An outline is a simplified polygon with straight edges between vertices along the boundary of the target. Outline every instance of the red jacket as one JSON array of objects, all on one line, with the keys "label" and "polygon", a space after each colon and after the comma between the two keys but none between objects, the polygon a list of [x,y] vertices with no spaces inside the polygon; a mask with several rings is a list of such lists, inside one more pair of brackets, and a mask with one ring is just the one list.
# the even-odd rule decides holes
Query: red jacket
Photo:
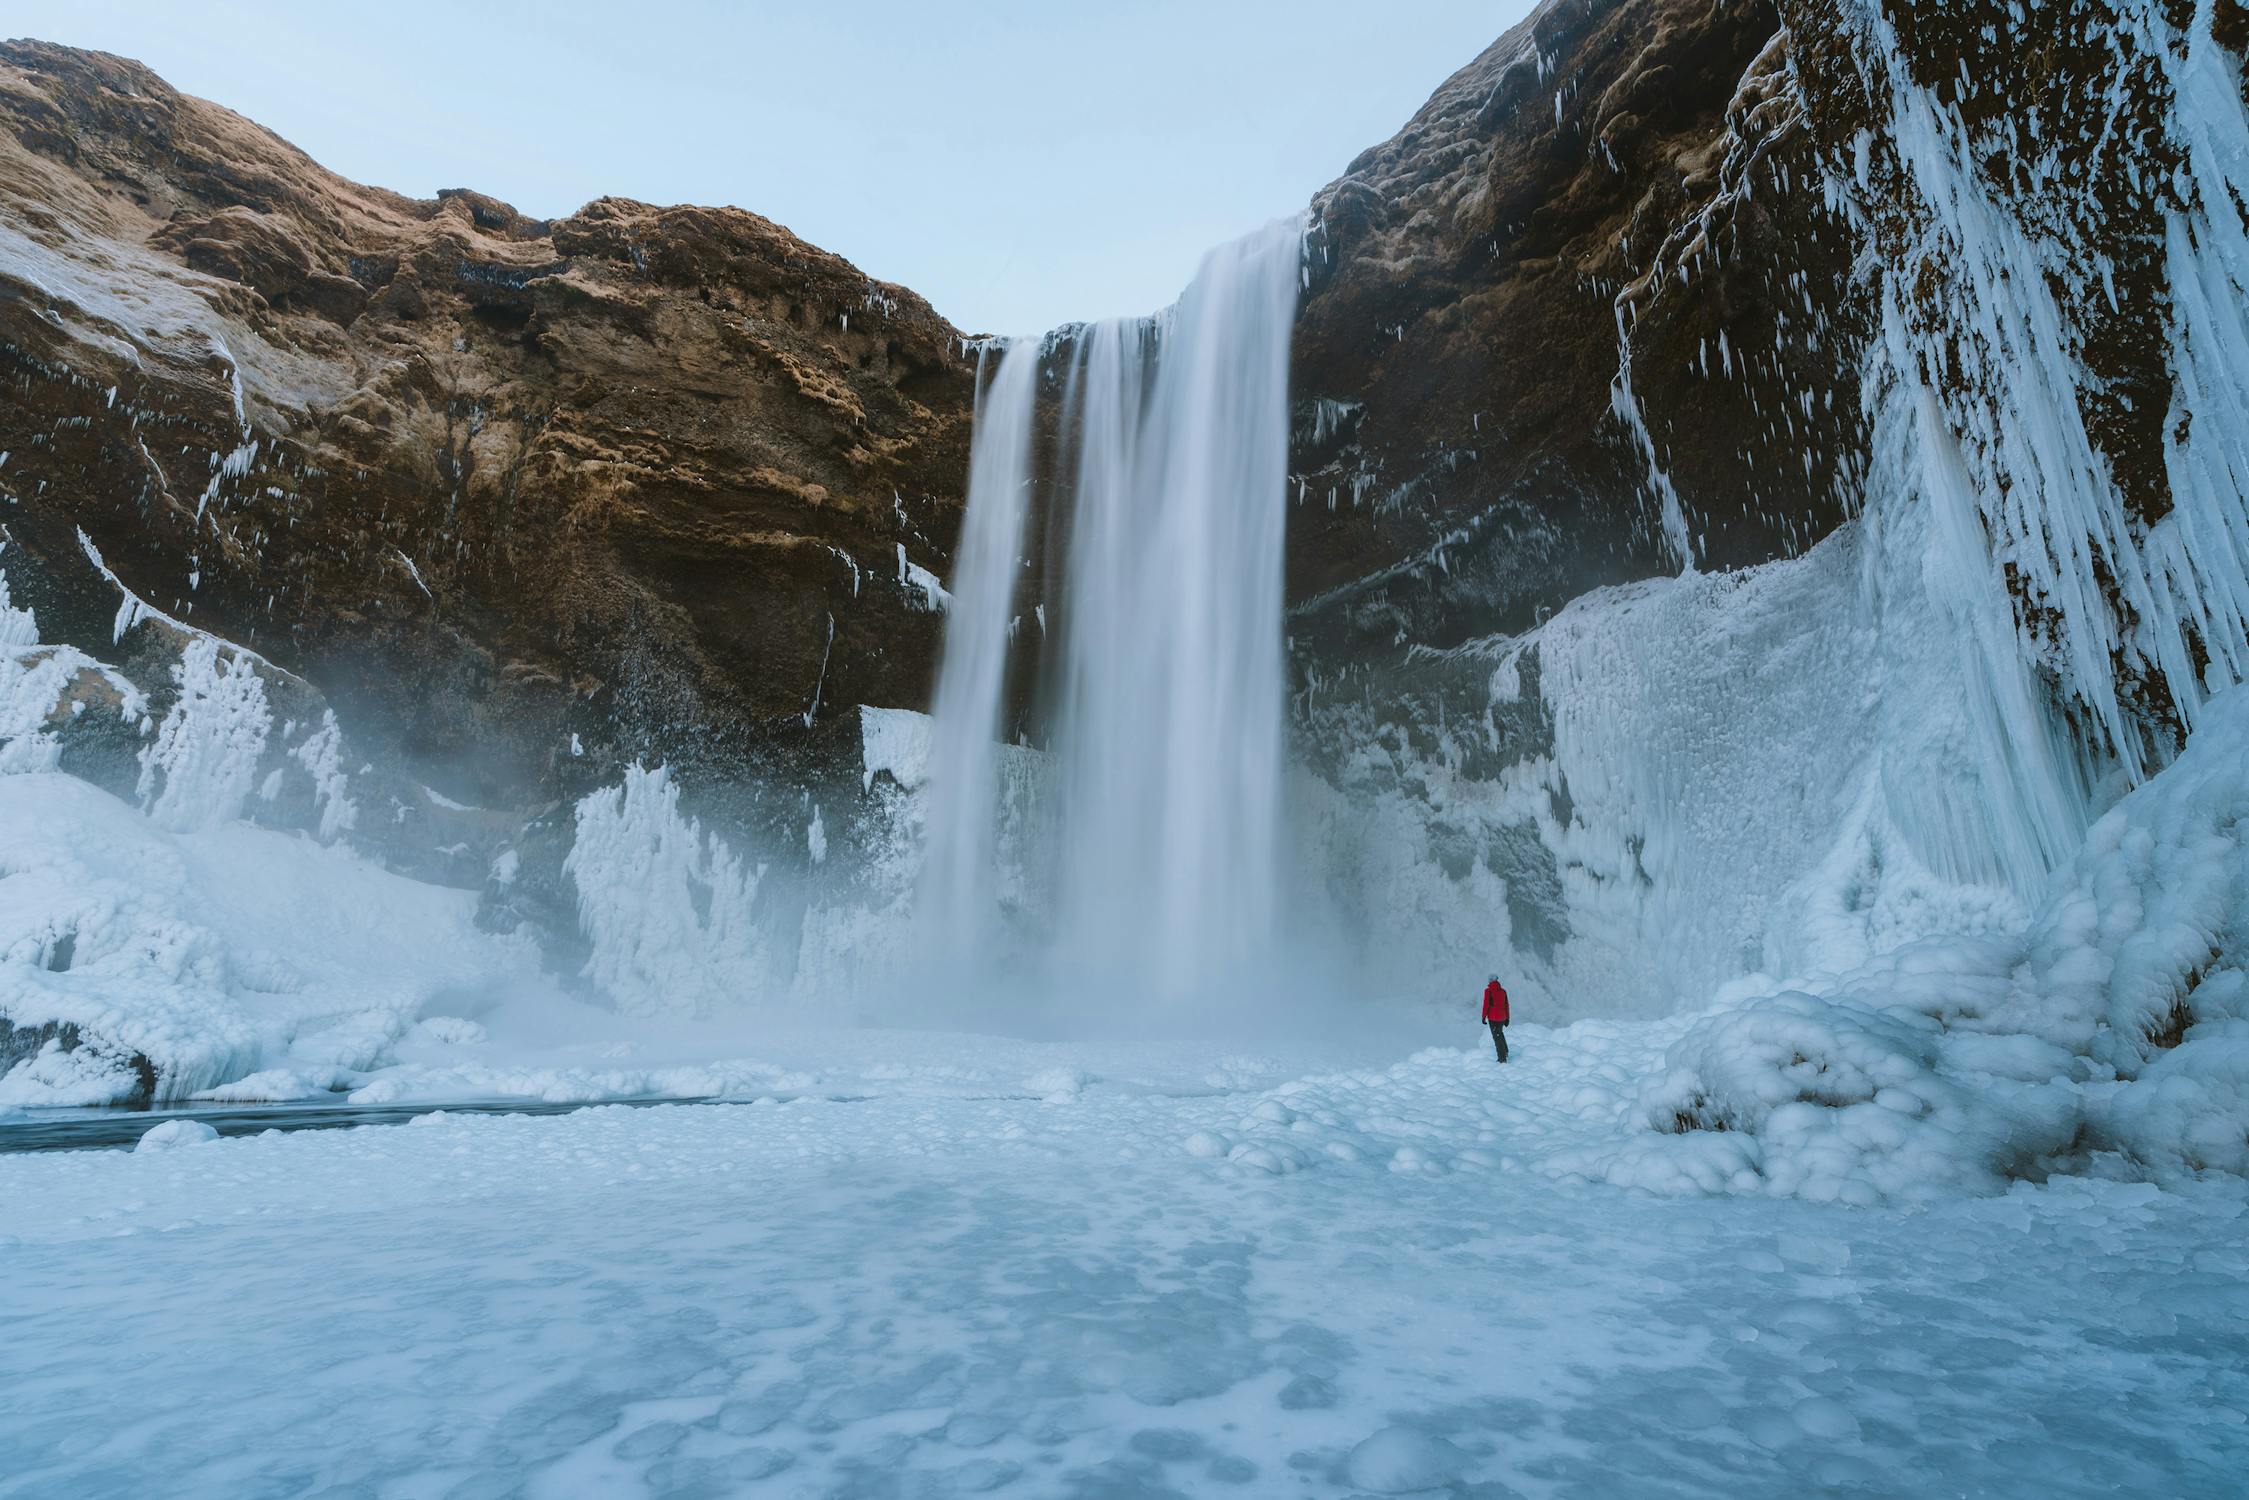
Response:
[{"label": "red jacket", "polygon": [[1488,1023],[1508,1024],[1510,1018],[1508,996],[1503,986],[1494,979],[1486,986],[1483,997],[1483,1020]]}]

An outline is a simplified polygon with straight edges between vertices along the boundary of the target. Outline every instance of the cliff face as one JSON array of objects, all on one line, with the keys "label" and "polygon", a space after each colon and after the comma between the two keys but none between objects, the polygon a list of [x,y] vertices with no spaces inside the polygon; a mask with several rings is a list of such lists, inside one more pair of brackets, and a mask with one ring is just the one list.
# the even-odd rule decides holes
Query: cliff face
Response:
[{"label": "cliff face", "polygon": [[[1339,905],[1436,972],[1471,967],[1504,938],[1539,981],[1564,994],[1678,998],[1748,970],[1859,962],[1896,934],[1912,880],[2031,894],[2106,802],[2174,758],[2211,697],[2249,673],[2249,435],[2237,393],[2249,374],[2249,144],[2242,67],[2249,17],[2230,0],[1548,0],[1317,198],[1297,352],[1290,622],[1300,737],[1344,805]],[[1805,952],[1780,913],[1807,890],[1839,906],[1800,924],[1849,937]],[[1447,877],[1395,896],[1389,874],[1434,865]]]},{"label": "cliff face", "polygon": [[1456,75],[1396,138],[1363,154],[1315,203],[1314,280],[1299,339],[1298,393],[1315,403],[1298,444],[1307,502],[1294,514],[1299,625],[1347,662],[1405,639],[1442,648],[1496,630],[1521,630],[1589,588],[1693,565],[1724,569],[1797,553],[1848,514],[1862,439],[1853,355],[1869,324],[1851,275],[1855,246],[1816,191],[1746,191],[1754,176],[1815,184],[1820,172],[1791,69],[1789,36],[1769,2],[1553,0]]},{"label": "cliff face", "polygon": [[[691,778],[758,789],[733,810],[751,824],[786,812],[800,856],[803,794],[857,767],[856,704],[921,705],[933,671],[937,619],[904,564],[941,566],[958,519],[974,380],[956,333],[913,293],[873,280],[752,213],[603,199],[550,224],[468,190],[422,202],[340,180],[250,121],[176,92],[137,63],[30,42],[0,45],[0,443],[8,586],[44,638],[115,660],[138,649],[116,631],[123,589],[140,598],[159,718],[171,693],[160,657],[198,629],[261,654],[260,672],[340,714],[352,762],[399,772],[382,794],[402,831],[391,854],[419,872],[474,885],[509,825],[605,782],[654,748]],[[480,837],[437,836],[454,803],[509,812]]]},{"label": "cliff face", "polygon": [[[1693,568],[1715,572],[1799,555],[1863,508],[1869,489],[1877,388],[1900,380],[1930,390],[1964,451],[2025,632],[2041,638],[2058,691],[2108,752],[2133,762],[2176,749],[2181,669],[2200,651],[2137,638],[2151,601],[2122,576],[2172,507],[2180,382],[2169,229],[2185,215],[2230,212],[2192,172],[2196,110],[2178,97],[2196,67],[2224,68],[2237,92],[2245,13],[2232,0],[2018,6],[1993,0],[1551,0],[1447,83],[1396,138],[1365,153],[1316,200],[1312,285],[1302,317],[1291,590],[1300,660],[1315,683],[1388,676],[1406,652],[1525,630],[1589,588]],[[2011,372],[2051,354],[2070,365],[2059,418],[2084,438],[2087,490],[2114,515],[2069,515],[1997,429],[2017,418]],[[2009,281],[2035,275],[2050,298],[2051,351],[2005,323]],[[2077,600],[2025,551],[2065,557],[2090,548],[2110,578],[2103,598]]]}]

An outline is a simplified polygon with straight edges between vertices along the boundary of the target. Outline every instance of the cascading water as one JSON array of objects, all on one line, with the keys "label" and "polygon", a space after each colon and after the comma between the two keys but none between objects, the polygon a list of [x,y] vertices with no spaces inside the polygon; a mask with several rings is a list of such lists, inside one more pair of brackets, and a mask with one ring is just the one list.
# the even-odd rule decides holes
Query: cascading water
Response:
[{"label": "cascading water", "polygon": [[1282,573],[1288,428],[1288,356],[1299,274],[1299,229],[1285,223],[1213,253],[1171,314],[1152,323],[1105,323],[1088,331],[1072,385],[1081,423],[1074,532],[1062,621],[1069,688],[1059,740],[1064,759],[1064,940],[1067,950],[1117,972],[1144,968],[1162,991],[1177,993],[1252,958],[1273,933],[1279,848],[1283,702]]},{"label": "cascading water", "polygon": [[931,951],[952,963],[970,961],[987,939],[995,908],[996,807],[998,791],[997,743],[1029,485],[1040,348],[1038,340],[1015,340],[1001,346],[988,384],[980,367],[970,471],[970,502],[956,554],[941,674],[936,693],[930,783],[941,791],[929,803],[927,848],[918,907]]},{"label": "cascading water", "polygon": [[[1066,968],[1147,992],[1178,997],[1252,962],[1270,946],[1276,922],[1285,695],[1282,608],[1289,347],[1300,273],[1301,225],[1286,221],[1212,253],[1177,305],[1152,319],[1111,321],[1076,331],[1059,430],[1072,451],[1065,587],[1053,619],[1061,651],[1055,736],[1060,804],[1054,957]],[[923,908],[955,956],[991,929],[997,786],[990,762],[1005,681],[1040,345],[1012,344],[979,409],[968,510],[940,690]]]}]

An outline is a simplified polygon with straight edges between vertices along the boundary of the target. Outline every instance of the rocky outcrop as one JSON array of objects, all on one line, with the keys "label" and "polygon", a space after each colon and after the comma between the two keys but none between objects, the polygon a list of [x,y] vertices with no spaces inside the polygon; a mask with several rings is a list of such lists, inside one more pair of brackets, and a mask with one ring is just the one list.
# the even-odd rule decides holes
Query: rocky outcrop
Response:
[{"label": "rocky outcrop", "polygon": [[[256,124],[173,90],[137,63],[34,42],[0,47],[0,519],[13,606],[35,613],[42,638],[114,660],[136,650],[135,632],[202,631],[255,652],[270,683],[297,682],[349,728],[351,764],[393,768],[413,803],[394,824],[461,808],[502,810],[513,827],[654,755],[731,796],[745,825],[787,815],[800,858],[802,798],[857,770],[855,704],[921,705],[933,673],[937,618],[906,564],[942,569],[961,501],[974,373],[956,332],[913,293],[874,280],[751,213],[604,199],[551,224],[464,189],[422,201],[340,180]],[[495,841],[429,836],[390,851],[424,874],[475,884]]]},{"label": "rocky outcrop", "polygon": [[[1298,738],[1346,808],[1336,904],[1442,981],[1503,942],[1552,994],[1661,1008],[1746,971],[1856,962],[1885,939],[1883,909],[1922,877],[2031,900],[2101,807],[2175,758],[2213,696],[2249,675],[2249,425],[2238,397],[2249,370],[2249,128],[2243,124],[2243,10],[2231,0],[1949,0],[1548,0],[1316,199],[1297,349],[1290,585]],[[1775,914],[1810,891],[1844,940],[1808,953]]]},{"label": "rocky outcrop", "polygon": [[1329,673],[1408,641],[1440,648],[1498,630],[1520,630],[1588,588],[1693,565],[1722,569],[1801,551],[1848,514],[1860,436],[1853,353],[1868,331],[1866,297],[1851,281],[1854,247],[1815,188],[1821,173],[1790,74],[1789,38],[1771,4],[1685,0],[1552,0],[1450,80],[1396,138],[1363,154],[1314,204],[1313,279],[1298,338],[1302,502],[1292,516],[1297,629]]},{"label": "rocky outcrop", "polygon": [[[1319,196],[1298,349],[1300,502],[1292,516],[1292,637],[1314,693],[1356,692],[1403,664],[1404,654],[1527,629],[1588,589],[1682,569],[1727,570],[1801,554],[1865,504],[1878,388],[1902,380],[1935,392],[1977,484],[2024,635],[2038,643],[2054,691],[2101,753],[2135,766],[2175,752],[2184,724],[2174,703],[2215,647],[2158,639],[2161,604],[2129,574],[2161,572],[2149,531],[2172,511],[2181,378],[2166,234],[2193,212],[2235,213],[2185,168],[2196,143],[2175,98],[2198,45],[2238,74],[2245,29],[2239,5],[2070,0],[2029,15],[1996,0],[1937,6],[1872,0],[1547,0]],[[2085,484],[2114,515],[2071,516],[1995,430],[2016,419],[2008,372],[2048,355],[2074,365],[2061,424],[2086,433]],[[2049,283],[2053,350],[2033,349],[2001,328],[2007,283],[2028,273]],[[2102,597],[2075,598],[2051,575],[2089,552]],[[2024,249],[2016,267],[1959,224],[1963,212]]]}]

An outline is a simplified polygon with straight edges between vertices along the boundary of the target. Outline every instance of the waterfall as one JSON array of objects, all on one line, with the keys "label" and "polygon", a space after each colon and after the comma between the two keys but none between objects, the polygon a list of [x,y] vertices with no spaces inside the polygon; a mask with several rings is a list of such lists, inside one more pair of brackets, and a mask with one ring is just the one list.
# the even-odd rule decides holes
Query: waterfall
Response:
[{"label": "waterfall", "polygon": [[[1285,221],[1210,254],[1177,305],[1153,318],[1096,323],[1053,342],[1068,358],[1058,432],[1067,455],[1056,478],[1063,588],[1050,613],[1060,657],[1051,681],[1058,804],[1051,959],[1066,972],[1169,998],[1217,984],[1270,951],[1278,912],[1285,693],[1282,605],[1289,350],[1300,271],[1301,225]],[[1037,343],[1013,344],[978,411],[968,510],[941,680],[924,896],[933,919],[972,943],[990,929],[997,808],[989,759],[1005,681],[1036,386]]]},{"label": "waterfall", "polygon": [[1212,253],[1176,307],[1155,321],[1096,324],[1081,341],[1070,397],[1080,433],[1070,554],[1060,612],[1067,689],[1057,741],[1062,763],[1062,934],[1065,953],[1176,993],[1253,958],[1270,939],[1276,910],[1283,713],[1282,565],[1288,428],[1287,369],[1298,276],[1298,231],[1287,223]]},{"label": "waterfall", "polygon": [[1014,340],[1002,346],[988,384],[983,369],[993,351],[981,359],[970,468],[970,500],[955,555],[940,677],[936,692],[926,850],[917,910],[935,955],[955,963],[972,960],[989,936],[996,903],[997,738],[1001,729],[1007,657],[1019,578],[1035,415],[1040,348],[1038,340]]}]

